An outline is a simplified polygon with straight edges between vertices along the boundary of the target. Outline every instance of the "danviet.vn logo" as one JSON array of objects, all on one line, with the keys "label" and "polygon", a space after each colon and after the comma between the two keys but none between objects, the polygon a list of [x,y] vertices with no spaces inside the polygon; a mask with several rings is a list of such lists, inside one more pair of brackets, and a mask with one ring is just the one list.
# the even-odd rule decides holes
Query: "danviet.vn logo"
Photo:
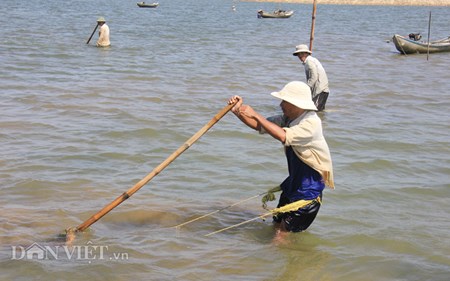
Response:
[{"label": "danviet.vn logo", "polygon": [[105,245],[96,245],[89,241],[84,245],[44,245],[35,242],[28,246],[23,246],[17,245],[11,246],[11,260],[59,260],[57,259],[65,260],[84,260],[89,262],[96,260],[109,260],[113,261],[128,260],[129,258],[128,253],[122,252],[116,252],[110,251],[109,246]]}]

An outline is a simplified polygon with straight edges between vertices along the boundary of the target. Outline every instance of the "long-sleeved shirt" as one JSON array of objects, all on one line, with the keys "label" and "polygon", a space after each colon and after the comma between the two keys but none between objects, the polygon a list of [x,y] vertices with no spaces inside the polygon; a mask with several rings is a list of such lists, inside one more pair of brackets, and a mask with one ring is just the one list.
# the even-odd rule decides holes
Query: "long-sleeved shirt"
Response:
[{"label": "long-sleeved shirt", "polygon": [[110,32],[109,28],[105,22],[100,28],[99,33],[99,38],[96,45],[99,47],[105,47],[110,46]]},{"label": "long-sleeved shirt", "polygon": [[322,92],[329,92],[328,80],[327,75],[322,65],[319,60],[309,55],[303,63],[305,67],[305,72],[307,81],[307,85],[311,87],[312,98],[321,93]]}]

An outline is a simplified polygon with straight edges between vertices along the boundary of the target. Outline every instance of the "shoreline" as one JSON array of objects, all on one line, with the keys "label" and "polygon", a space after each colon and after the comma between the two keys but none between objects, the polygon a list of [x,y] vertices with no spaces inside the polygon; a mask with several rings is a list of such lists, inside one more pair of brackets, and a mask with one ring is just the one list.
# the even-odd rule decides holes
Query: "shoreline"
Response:
[{"label": "shoreline", "polygon": [[[317,0],[316,4],[335,5],[357,5],[386,6],[450,6],[450,0]],[[310,4],[313,4],[313,0],[243,0],[243,2],[264,2],[287,3]]]}]

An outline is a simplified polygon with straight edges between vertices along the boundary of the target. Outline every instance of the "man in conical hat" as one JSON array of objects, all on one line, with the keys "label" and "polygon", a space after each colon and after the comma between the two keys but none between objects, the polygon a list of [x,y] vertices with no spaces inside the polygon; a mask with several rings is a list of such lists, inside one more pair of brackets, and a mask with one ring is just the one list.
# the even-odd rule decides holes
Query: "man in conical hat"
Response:
[{"label": "man in conical hat", "polygon": [[289,175],[280,185],[281,193],[278,208],[302,200],[310,203],[295,210],[274,216],[274,222],[279,224],[279,231],[286,231],[297,232],[306,230],[314,220],[320,208],[322,195],[325,185],[334,188],[332,162],[329,148],[323,135],[321,120],[316,113],[317,109],[311,98],[310,87],[303,82],[294,81],[285,85],[280,91],[271,93],[271,95],[282,100],[280,104],[283,114],[265,118],[254,110],[251,106],[243,104],[243,99],[239,96],[232,96],[227,103],[234,104],[232,111],[245,125],[262,133],[267,133],[284,145],[288,166]]},{"label": "man in conical hat", "polygon": [[97,21],[98,25],[99,26],[100,26],[99,34],[99,38],[96,44],[97,47],[107,47],[111,45],[110,42],[110,30],[106,22],[104,17],[99,17]]}]

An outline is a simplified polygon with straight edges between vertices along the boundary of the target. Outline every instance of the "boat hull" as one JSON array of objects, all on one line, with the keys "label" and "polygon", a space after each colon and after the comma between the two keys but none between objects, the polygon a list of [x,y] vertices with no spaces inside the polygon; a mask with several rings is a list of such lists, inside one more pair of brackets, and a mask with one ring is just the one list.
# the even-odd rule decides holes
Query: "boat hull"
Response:
[{"label": "boat hull", "polygon": [[143,8],[155,8],[160,4],[158,3],[146,4],[143,2],[138,2],[137,5],[138,7]]},{"label": "boat hull", "polygon": [[273,12],[271,13],[260,10],[259,10],[257,14],[258,18],[288,18],[292,16],[294,12],[293,11],[279,12],[280,13]]},{"label": "boat hull", "polygon": [[399,35],[395,34],[392,39],[395,46],[398,51],[403,54],[429,53],[444,52],[450,52],[450,41],[448,38],[428,43],[420,41],[415,41]]}]

